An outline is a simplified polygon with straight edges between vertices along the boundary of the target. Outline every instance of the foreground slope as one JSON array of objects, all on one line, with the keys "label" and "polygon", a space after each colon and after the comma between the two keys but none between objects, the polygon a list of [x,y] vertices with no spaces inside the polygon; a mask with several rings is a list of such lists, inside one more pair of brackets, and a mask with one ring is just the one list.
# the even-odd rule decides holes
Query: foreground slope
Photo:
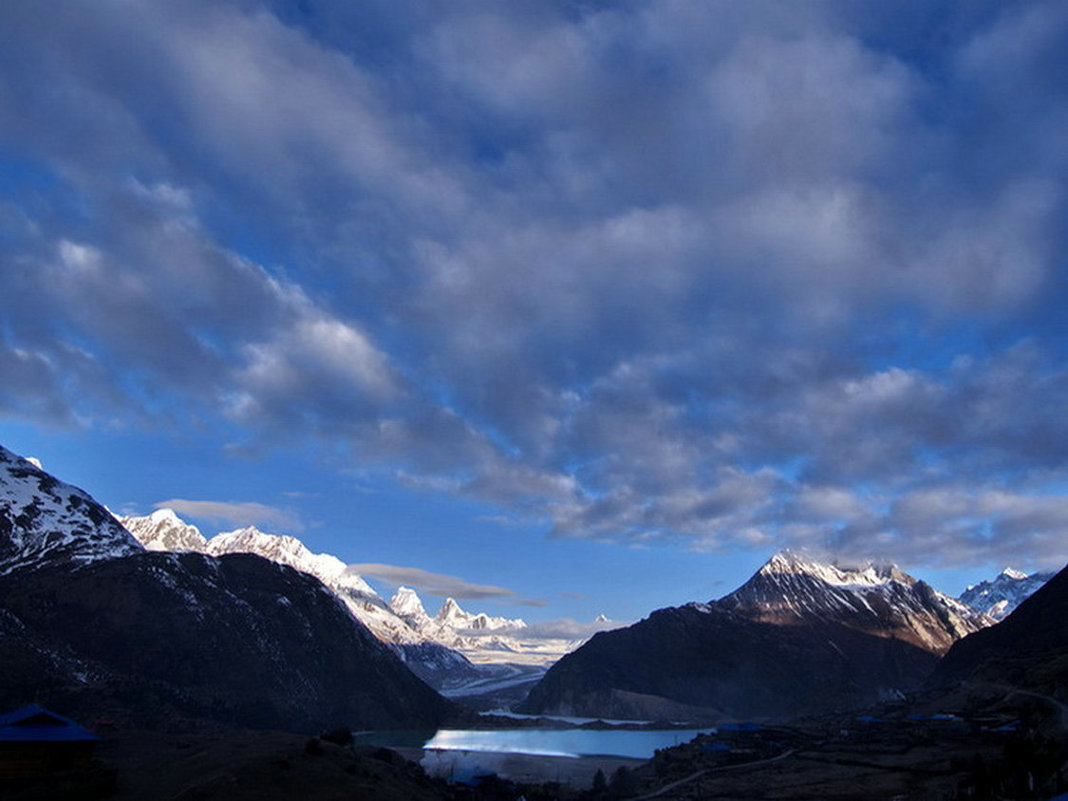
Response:
[{"label": "foreground slope", "polygon": [[[7,571],[0,578],[0,662],[4,667],[0,705],[13,707],[32,699],[83,715],[105,715],[148,726],[178,725],[191,719],[235,725],[310,730],[331,726],[390,727],[435,726],[449,710],[449,704],[417,678],[314,577],[252,555],[169,554],[144,551],[91,497],[56,489],[66,486],[4,450],[4,469],[0,474],[0,516],[6,522],[0,536]],[[65,516],[53,515],[47,524],[26,511],[61,505]]]},{"label": "foreground slope", "polygon": [[919,684],[956,639],[989,624],[990,620],[895,569],[869,565],[847,570],[787,553],[775,556],[745,585],[719,601],[660,610],[631,627],[601,634],[551,668],[520,709],[525,712],[647,718],[689,716],[772,717],[853,706],[896,695]]}]

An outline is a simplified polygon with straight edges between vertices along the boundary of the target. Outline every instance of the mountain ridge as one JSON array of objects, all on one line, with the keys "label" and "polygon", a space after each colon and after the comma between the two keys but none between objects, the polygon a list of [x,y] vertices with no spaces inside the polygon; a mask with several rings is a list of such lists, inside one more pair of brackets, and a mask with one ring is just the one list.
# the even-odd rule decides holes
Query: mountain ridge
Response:
[{"label": "mountain ridge", "polygon": [[1055,575],[1055,571],[1039,572],[1028,574],[1007,566],[994,580],[985,580],[969,587],[959,596],[959,600],[999,621],[1007,617],[1023,602]]},{"label": "mountain ridge", "polygon": [[[544,667],[576,643],[552,640],[543,646],[515,638],[527,627],[523,620],[492,616],[484,612],[468,613],[452,598],[446,598],[435,616],[428,615],[416,590],[400,586],[389,604],[349,566],[331,554],[311,552],[297,537],[264,533],[252,526],[217,534],[205,540],[196,527],[184,522],[173,510],[161,509],[147,516],[122,516],[117,519],[149,550],[172,550],[169,544],[177,544],[179,549],[218,555],[225,553],[253,553],[314,575],[334,591],[356,617],[384,642],[401,647],[414,646],[430,642],[458,652],[480,663],[507,664],[513,661],[529,662],[533,666]],[[419,654],[432,652],[427,649],[409,649],[409,660],[416,660]],[[436,656],[432,664],[446,664],[450,661]],[[194,536],[186,534],[191,529],[196,532]]]},{"label": "mountain ridge", "polygon": [[851,568],[829,565],[789,552],[775,555],[741,587],[717,600],[658,610],[633,626],[597,635],[556,664],[532,690],[521,710],[529,713],[652,718],[687,714],[710,717],[776,717],[852,706],[890,698],[919,684],[957,637],[991,624],[991,620],[892,566],[867,563]]},{"label": "mountain ridge", "polygon": [[215,725],[271,727],[319,732],[329,726],[370,727],[434,726],[451,713],[452,706],[411,673],[392,651],[367,630],[316,577],[257,556],[244,554],[163,553],[146,550],[95,500],[2,448],[0,455],[0,546],[5,568],[0,580],[0,664],[4,665],[0,704],[17,706],[33,698],[95,717],[103,715],[153,729],[208,721]]}]

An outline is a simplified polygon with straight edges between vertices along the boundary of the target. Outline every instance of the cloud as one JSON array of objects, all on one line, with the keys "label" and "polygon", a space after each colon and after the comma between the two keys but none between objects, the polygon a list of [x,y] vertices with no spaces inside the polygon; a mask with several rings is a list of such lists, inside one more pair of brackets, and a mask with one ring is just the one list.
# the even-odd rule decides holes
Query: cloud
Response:
[{"label": "cloud", "polygon": [[171,499],[154,504],[155,509],[171,509],[182,515],[240,526],[259,526],[275,528],[290,533],[299,533],[304,530],[304,526],[296,515],[290,511],[254,502],[227,502],[179,499]]},{"label": "cloud", "polygon": [[440,597],[450,597],[460,600],[503,599],[516,597],[516,593],[512,590],[498,586],[477,584],[455,576],[435,573],[417,568],[371,563],[352,564],[347,568],[349,572],[379,580],[393,586],[411,586],[427,594]]},{"label": "cloud", "polygon": [[[998,559],[1007,543],[1041,559],[1065,558],[1059,511],[1047,500],[1064,483],[1068,432],[1056,411],[1068,402],[1062,311],[1068,298],[1059,274],[1066,248],[1063,134],[1068,98],[1060,67],[1068,15],[1058,2],[944,4],[859,10],[841,3],[722,5],[676,0],[666,3],[449,6],[369,2],[348,10],[247,2],[132,7],[119,3],[4,8],[0,36],[0,188],[1,293],[0,416],[59,425],[205,429],[238,452],[309,444],[376,479],[487,502],[505,519],[542,524],[558,535],[643,544],[671,540],[710,550],[819,542],[913,558]],[[988,518],[971,522],[958,510],[964,485]]]},{"label": "cloud", "polygon": [[551,603],[546,599],[523,599],[512,602],[512,604],[518,606],[525,606],[539,608],[548,607]]},{"label": "cloud", "polygon": [[602,620],[591,622],[576,621],[572,619],[564,618],[560,619],[540,622],[529,625],[522,633],[524,638],[539,639],[551,639],[584,640],[599,632],[613,630],[630,624],[625,622]]}]

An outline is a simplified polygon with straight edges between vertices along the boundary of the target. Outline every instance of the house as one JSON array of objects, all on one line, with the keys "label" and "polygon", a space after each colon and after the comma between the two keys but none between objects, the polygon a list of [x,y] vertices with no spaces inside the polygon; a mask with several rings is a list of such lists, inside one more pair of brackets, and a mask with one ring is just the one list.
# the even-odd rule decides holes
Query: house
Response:
[{"label": "house", "polygon": [[86,769],[92,758],[94,747],[99,738],[75,722],[35,704],[32,704],[0,716],[0,778],[19,778],[44,776],[66,771]]}]

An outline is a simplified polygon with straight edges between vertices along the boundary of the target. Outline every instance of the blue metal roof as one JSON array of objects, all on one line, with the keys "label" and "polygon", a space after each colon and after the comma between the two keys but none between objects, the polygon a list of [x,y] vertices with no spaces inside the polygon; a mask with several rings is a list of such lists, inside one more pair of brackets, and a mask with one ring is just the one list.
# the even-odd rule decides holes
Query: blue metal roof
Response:
[{"label": "blue metal roof", "polygon": [[70,719],[52,712],[36,704],[31,704],[0,716],[0,742],[77,742],[98,741],[98,737],[88,730]]}]

